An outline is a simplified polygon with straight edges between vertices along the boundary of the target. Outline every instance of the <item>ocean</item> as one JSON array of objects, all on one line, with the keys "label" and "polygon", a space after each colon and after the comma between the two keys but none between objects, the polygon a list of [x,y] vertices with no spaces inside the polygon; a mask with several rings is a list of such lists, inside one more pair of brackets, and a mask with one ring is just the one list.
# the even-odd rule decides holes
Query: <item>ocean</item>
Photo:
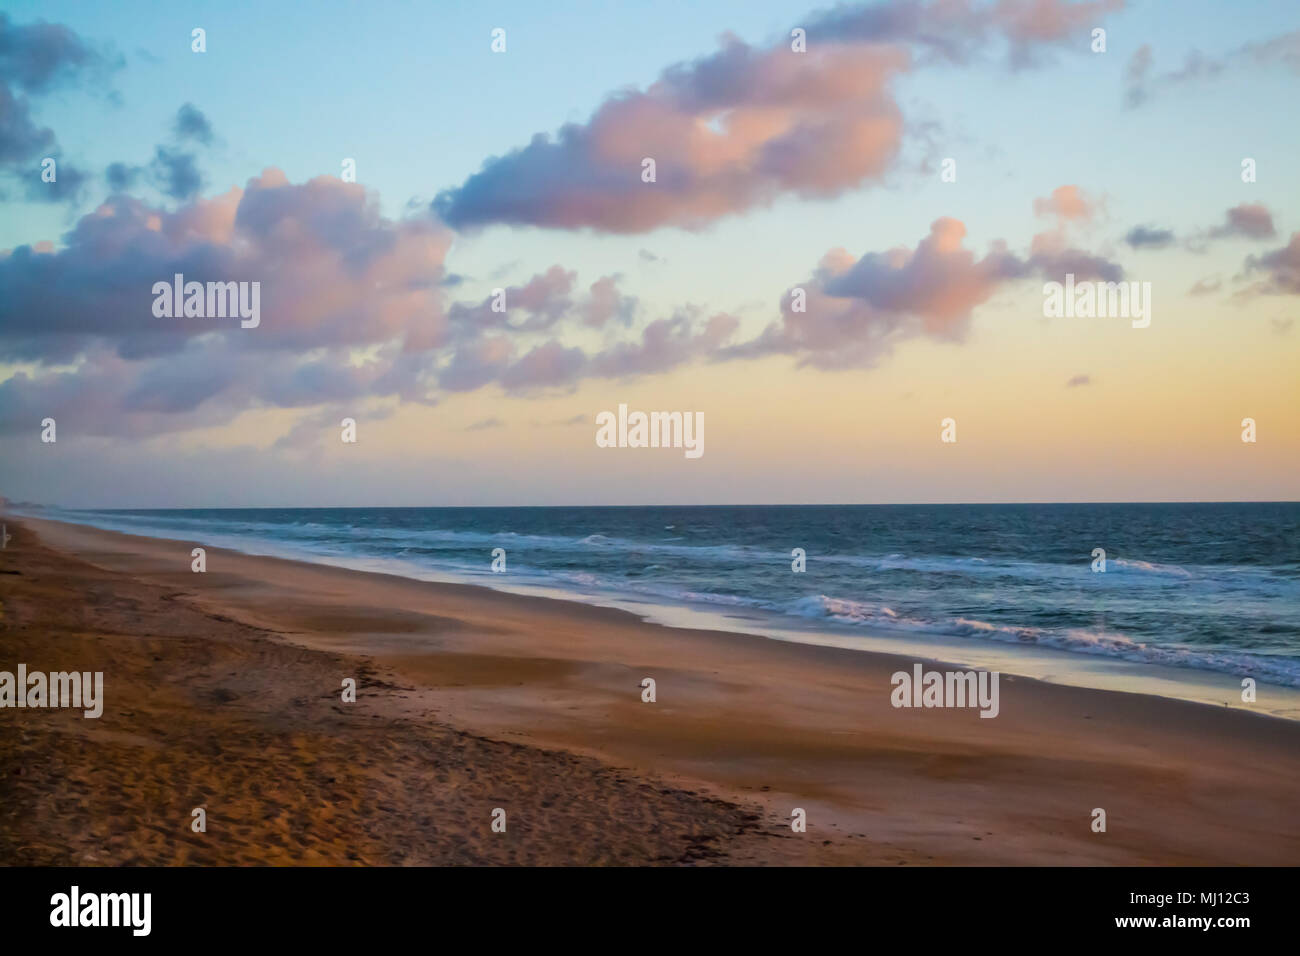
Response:
[{"label": "ocean", "polygon": [[[621,606],[677,624],[697,613],[701,621],[738,630],[777,631],[787,640],[832,635],[836,644],[911,652],[917,638],[944,638],[947,647],[1013,645],[1254,678],[1260,682],[1300,688],[1300,503],[1228,503],[1224,504],[1110,504],[433,508],[330,508],[47,511],[43,515],[116,530],[408,576],[546,593]],[[506,573],[491,571],[495,548],[505,549]],[[806,553],[806,571],[792,571],[796,547]],[[1105,549],[1105,572],[1093,571],[1096,548]]]}]

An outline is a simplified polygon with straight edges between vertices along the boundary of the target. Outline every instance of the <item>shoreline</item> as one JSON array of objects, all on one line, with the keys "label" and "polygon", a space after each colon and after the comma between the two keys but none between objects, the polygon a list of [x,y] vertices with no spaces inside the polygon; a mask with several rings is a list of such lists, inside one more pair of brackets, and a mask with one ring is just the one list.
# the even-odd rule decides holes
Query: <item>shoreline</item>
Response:
[{"label": "shoreline", "polygon": [[[1046,645],[982,639],[926,631],[888,632],[828,620],[815,627],[753,609],[657,601],[641,596],[574,591],[542,581],[518,583],[492,575],[475,579],[448,569],[434,569],[420,576],[413,568],[382,559],[338,559],[279,547],[255,537],[239,541],[240,547],[220,544],[219,549],[255,557],[399,578],[415,582],[458,587],[623,611],[646,623],[678,629],[717,632],[815,647],[829,647],[902,659],[999,672],[1060,685],[1136,694],[1237,709],[1300,722],[1300,689],[1257,677],[1257,700],[1252,704],[1241,701],[1241,679],[1249,674],[1137,660],[1110,654],[1094,654]],[[208,546],[197,539],[142,533],[20,513],[13,518],[69,525],[149,540]],[[267,550],[246,550],[250,544]]]},{"label": "shoreline", "polygon": [[[727,862],[890,864],[1297,864],[1300,852],[1293,811],[1300,788],[1300,724],[1237,709],[1004,676],[1000,717],[984,721],[972,709],[899,710],[889,706],[889,674],[919,659],[656,625],[623,611],[466,585],[441,584],[209,548],[207,574],[191,573],[189,544],[19,516],[20,539],[3,557],[13,563],[23,548],[48,549],[46,578],[81,561],[221,636],[201,643],[202,653],[255,638],[279,654],[329,661],[334,677],[349,667],[365,669],[357,704],[400,734],[435,726],[512,749],[509,773],[538,786],[556,752],[588,762],[635,786],[638,825],[626,827],[603,818],[591,792],[565,787],[572,824],[591,840],[594,819],[605,819],[599,838],[605,862],[706,862],[709,856],[647,858],[639,840],[720,812],[728,820],[707,843]],[[339,722],[338,680],[304,681],[292,666],[242,676],[276,698],[313,700]],[[103,643],[128,657],[141,636],[128,621],[105,622],[103,602],[62,610],[33,601],[25,614],[78,614]],[[410,788],[424,764],[386,751],[394,765],[387,786],[410,791],[413,807],[443,791]],[[229,662],[214,661],[211,671],[178,679],[158,693],[189,695]],[[472,823],[471,855],[500,853],[484,819]],[[567,851],[543,841],[512,862],[560,862]],[[175,716],[221,722],[222,707],[178,708]],[[1108,833],[1092,833],[1090,813],[1099,806],[1110,816]],[[122,721],[108,670],[106,720]],[[807,834],[789,831],[793,806],[808,813]],[[642,677],[656,677],[658,700],[641,702]],[[470,762],[464,772],[492,776],[487,763]],[[676,801],[701,801],[680,820]],[[335,735],[324,735],[315,748],[341,747]],[[498,800],[528,790],[517,781]],[[648,794],[659,791],[673,803],[663,807]],[[365,773],[386,777],[382,759]],[[552,800],[538,814],[560,815]],[[163,652],[158,666],[180,666]],[[359,821],[372,811],[351,806]]]}]

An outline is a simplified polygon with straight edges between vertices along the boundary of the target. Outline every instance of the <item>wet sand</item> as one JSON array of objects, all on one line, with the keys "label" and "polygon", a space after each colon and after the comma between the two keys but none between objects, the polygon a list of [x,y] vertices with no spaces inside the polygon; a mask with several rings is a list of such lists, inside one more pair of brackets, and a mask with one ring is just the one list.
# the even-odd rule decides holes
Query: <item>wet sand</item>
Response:
[{"label": "wet sand", "polygon": [[[88,721],[78,711],[0,709],[0,862],[17,864],[962,864],[1300,864],[1300,724],[1235,709],[1002,676],[999,717],[982,720],[974,709],[894,709],[889,676],[915,659],[655,625],[619,610],[207,549],[207,573],[191,572],[191,543],[132,536],[56,522],[6,518],[14,538],[0,556],[0,670],[103,670],[105,715]],[[807,811],[807,833],[793,833],[788,822],[795,806]],[[207,833],[189,829],[194,807],[207,810]],[[357,702],[340,701],[341,682],[357,680]],[[1106,809],[1107,832],[1092,832],[1093,808]],[[641,702],[644,677],[656,680],[656,703]],[[492,832],[492,811],[506,810],[506,833]]]}]

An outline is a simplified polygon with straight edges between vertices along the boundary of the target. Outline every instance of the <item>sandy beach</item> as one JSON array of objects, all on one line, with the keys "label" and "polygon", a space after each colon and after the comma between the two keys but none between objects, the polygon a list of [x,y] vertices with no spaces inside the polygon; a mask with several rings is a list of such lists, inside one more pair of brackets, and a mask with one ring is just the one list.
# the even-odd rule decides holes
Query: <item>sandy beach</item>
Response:
[{"label": "sandy beach", "polygon": [[[191,572],[191,543],[132,536],[51,521],[6,518],[12,539],[0,555],[0,669],[104,671],[104,716],[86,720],[79,711],[0,709],[0,862],[8,864],[357,864],[1192,865],[1294,865],[1300,862],[1300,724],[1236,709],[1002,677],[1000,715],[982,720],[975,709],[896,709],[890,705],[891,673],[911,668],[914,659],[650,624],[619,610],[207,549],[207,572]],[[206,833],[191,832],[191,812],[201,806],[207,813]],[[791,832],[793,808],[806,810],[807,832]],[[1106,810],[1107,832],[1092,832],[1093,808]],[[357,681],[357,701],[341,701],[342,681]],[[656,702],[641,701],[646,676],[656,681]],[[506,810],[506,833],[491,829],[496,807]]]}]

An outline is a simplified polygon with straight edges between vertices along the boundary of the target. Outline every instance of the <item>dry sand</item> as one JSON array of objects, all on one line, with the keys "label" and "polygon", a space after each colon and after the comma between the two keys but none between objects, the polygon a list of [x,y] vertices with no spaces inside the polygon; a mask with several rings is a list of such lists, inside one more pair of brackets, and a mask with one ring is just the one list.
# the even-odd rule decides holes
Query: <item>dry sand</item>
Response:
[{"label": "dry sand", "polygon": [[[125,535],[56,522],[6,518],[14,538],[0,555],[0,669],[104,671],[104,717],[89,721],[77,711],[0,709],[0,862],[14,864],[1076,864],[1300,864],[1300,724],[1238,710],[1002,677],[1000,717],[981,720],[975,710],[893,709],[889,677],[912,659],[657,626],[618,610],[207,549],[207,574],[191,573],[191,544]],[[358,702],[340,702],[341,681],[358,680]],[[194,807],[207,810],[207,833],[190,832]],[[641,679],[657,680],[657,702],[641,702]],[[807,810],[807,833],[789,829],[794,807]],[[1107,810],[1107,833],[1090,829],[1096,807]],[[505,834],[490,828],[496,807],[507,810]]]}]

